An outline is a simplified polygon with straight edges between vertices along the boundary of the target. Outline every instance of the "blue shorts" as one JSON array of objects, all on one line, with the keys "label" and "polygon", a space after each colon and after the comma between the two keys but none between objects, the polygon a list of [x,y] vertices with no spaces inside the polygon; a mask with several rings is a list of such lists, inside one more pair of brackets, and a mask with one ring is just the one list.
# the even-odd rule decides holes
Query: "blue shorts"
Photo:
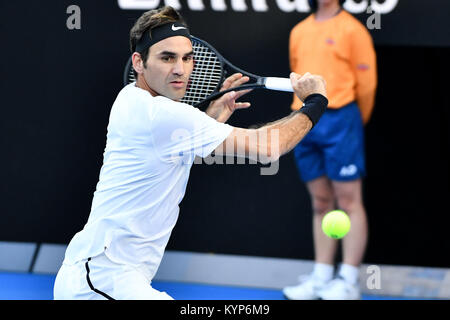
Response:
[{"label": "blue shorts", "polygon": [[364,129],[360,112],[357,103],[353,102],[339,109],[328,108],[316,125],[303,139],[294,149],[294,156],[302,181],[307,182],[322,176],[328,176],[331,180],[338,181],[349,181],[364,177],[365,171]]}]

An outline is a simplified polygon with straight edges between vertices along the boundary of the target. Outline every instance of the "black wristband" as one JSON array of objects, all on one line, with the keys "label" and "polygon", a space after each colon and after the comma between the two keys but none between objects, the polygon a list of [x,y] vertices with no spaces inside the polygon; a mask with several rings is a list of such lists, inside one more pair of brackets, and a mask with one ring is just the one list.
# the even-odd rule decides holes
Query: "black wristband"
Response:
[{"label": "black wristband", "polygon": [[327,108],[328,104],[328,99],[322,95],[315,93],[317,94],[312,94],[308,96],[305,100],[302,108],[297,111],[306,115],[311,121],[314,127],[320,118]]}]

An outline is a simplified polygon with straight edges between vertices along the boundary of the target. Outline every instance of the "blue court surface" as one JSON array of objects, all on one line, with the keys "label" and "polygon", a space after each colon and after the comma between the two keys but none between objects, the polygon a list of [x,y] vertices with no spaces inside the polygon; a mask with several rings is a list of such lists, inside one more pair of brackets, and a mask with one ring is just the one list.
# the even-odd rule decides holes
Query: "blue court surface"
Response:
[{"label": "blue court surface", "polygon": [[[281,290],[225,286],[161,281],[153,281],[153,287],[158,290],[166,292],[177,300],[284,300]],[[56,275],[49,275],[25,273],[0,272],[0,300],[53,300],[53,286]],[[423,299],[398,297],[379,296],[370,295],[364,295],[362,300],[425,300]]]}]

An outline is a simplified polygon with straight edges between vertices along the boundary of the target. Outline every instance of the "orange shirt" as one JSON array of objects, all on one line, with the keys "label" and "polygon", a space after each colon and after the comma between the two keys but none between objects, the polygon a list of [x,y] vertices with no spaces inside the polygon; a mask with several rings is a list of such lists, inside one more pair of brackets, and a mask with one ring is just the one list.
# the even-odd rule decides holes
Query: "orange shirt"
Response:
[{"label": "orange shirt", "polygon": [[[374,104],[377,83],[376,62],[376,56],[371,36],[363,24],[343,9],[339,14],[332,18],[321,22],[316,21],[313,14],[295,26],[290,33],[289,46],[289,55],[291,70],[300,74],[309,73],[321,75],[326,80],[329,108],[340,108],[355,100],[360,109],[364,124],[369,121]],[[295,111],[301,107],[302,103],[295,95],[291,108]]]}]

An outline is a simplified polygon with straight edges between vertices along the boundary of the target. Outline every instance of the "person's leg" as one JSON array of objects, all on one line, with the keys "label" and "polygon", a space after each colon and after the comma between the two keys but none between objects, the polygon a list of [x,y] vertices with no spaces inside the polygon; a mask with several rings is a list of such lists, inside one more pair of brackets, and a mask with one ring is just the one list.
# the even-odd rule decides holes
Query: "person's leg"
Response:
[{"label": "person's leg", "polygon": [[311,274],[300,276],[300,284],[293,286],[285,287],[283,290],[285,297],[292,300],[298,300],[317,299],[319,291],[333,278],[334,272],[334,259],[337,247],[337,240],[326,237],[321,230],[321,220],[326,213],[334,209],[334,198],[330,181],[327,177],[323,176],[307,182],[307,187],[310,193],[313,210],[313,235],[315,258],[314,266]]},{"label": "person's leg", "polygon": [[59,270],[56,277],[53,290],[54,300],[104,300],[105,298],[91,290],[86,280],[86,276],[85,261],[80,261],[73,265],[63,264]]},{"label": "person's leg", "polygon": [[125,267],[118,273],[113,276],[114,287],[113,292],[114,297],[119,300],[175,300],[165,292],[158,291],[151,286],[151,282],[136,268],[129,266],[130,267]]},{"label": "person's leg", "polygon": [[107,295],[107,298],[117,300],[174,300],[167,293],[159,291],[151,287],[151,279],[146,276],[143,267],[122,264],[111,261],[104,253],[93,258],[88,262],[89,266],[89,276],[92,286],[101,294]]},{"label": "person's leg", "polygon": [[339,269],[337,278],[329,282],[327,286],[319,293],[320,298],[325,299],[341,300],[352,299],[360,299],[360,292],[358,283],[359,275],[359,267],[363,259],[367,243],[368,233],[368,227],[366,213],[362,202],[361,179],[345,182],[332,181],[332,183],[337,202],[338,208],[344,211],[348,214],[351,221],[351,228],[348,234],[342,239],[343,261]]},{"label": "person's leg", "polygon": [[334,265],[334,261],[338,242],[334,239],[328,237],[322,232],[321,223],[325,214],[335,209],[335,198],[331,181],[326,176],[322,176],[307,183],[307,188],[310,194],[313,211],[313,236],[314,244],[315,262],[330,265]]},{"label": "person's leg", "polygon": [[332,182],[336,197],[338,206],[338,208],[344,211],[348,214],[351,221],[351,228],[348,234],[343,239],[342,250],[343,248],[343,263],[357,267],[360,265],[363,259],[367,244],[368,234],[368,225],[366,213],[362,198],[362,183],[361,179],[357,179],[357,180],[345,182],[340,182],[334,181]]},{"label": "person's leg", "polygon": [[174,300],[167,293],[159,291],[151,287],[151,280],[137,267],[120,264],[112,262],[104,253],[93,258],[80,261],[74,265],[63,265],[59,271],[56,278],[54,288],[54,299],[57,300]]}]

